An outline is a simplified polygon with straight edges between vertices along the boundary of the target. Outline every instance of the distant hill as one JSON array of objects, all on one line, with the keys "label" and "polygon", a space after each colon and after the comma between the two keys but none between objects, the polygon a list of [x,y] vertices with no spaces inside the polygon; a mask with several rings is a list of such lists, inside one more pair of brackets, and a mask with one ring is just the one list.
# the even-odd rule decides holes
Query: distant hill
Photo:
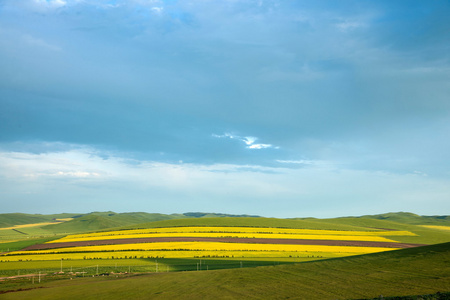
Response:
[{"label": "distant hill", "polygon": [[47,225],[41,228],[56,233],[67,233],[102,230],[152,222],[179,219],[191,219],[217,217],[217,218],[234,217],[249,217],[246,215],[235,215],[211,213],[192,212],[181,214],[164,214],[140,212],[118,213],[110,211],[106,212],[93,212],[88,214],[76,215],[73,220],[58,224]]},{"label": "distant hill", "polygon": [[243,214],[239,215],[231,214],[213,213],[193,212],[189,212],[187,213],[183,213],[183,215],[187,217],[202,218],[222,217],[254,217],[256,218],[261,216],[253,215],[249,215]]},{"label": "distant hill", "polygon": [[154,213],[137,212],[127,213],[103,212],[94,212],[88,214],[76,216],[73,220],[61,223],[44,226],[43,229],[56,233],[67,233],[74,232],[93,231],[106,229],[125,226],[135,224],[180,218],[187,218],[183,215],[170,215]]},{"label": "distant hill", "polygon": [[[33,237],[43,237],[51,235],[104,230],[116,228],[145,228],[175,226],[241,226],[274,227],[343,230],[377,230],[384,229],[413,231],[422,237],[421,243],[435,243],[448,241],[447,234],[443,233],[435,233],[433,229],[421,227],[415,225],[431,225],[450,226],[450,216],[421,216],[411,213],[402,212],[360,216],[361,217],[346,217],[327,219],[306,218],[292,219],[266,218],[253,215],[243,215],[197,212],[189,212],[181,214],[166,214],[139,212],[118,213],[110,211],[104,212],[93,212],[85,214],[67,213],[47,215],[14,213],[8,214],[0,214],[0,228],[10,227],[16,225],[33,224],[53,221],[57,219],[72,218],[74,220],[48,225],[20,229],[20,232],[2,230],[1,235],[3,240]],[[418,237],[401,237],[400,241],[408,243],[417,243]],[[426,235],[430,240],[423,240]]]},{"label": "distant hill", "polygon": [[228,227],[233,226],[256,227],[292,228],[305,229],[345,230],[351,230],[356,231],[361,230],[365,231],[369,230],[378,230],[359,226],[356,224],[351,225],[335,223],[326,223],[319,219],[298,220],[257,217],[259,218],[251,217],[204,217],[200,218],[194,218],[176,219],[137,224],[124,227],[121,229],[136,229],[166,227],[206,226],[223,226]]},{"label": "distant hill", "polygon": [[376,215],[367,215],[359,217],[362,218],[374,219],[392,221],[401,223],[419,225],[439,225],[450,226],[450,216],[445,215],[441,216],[422,216],[415,214],[407,212],[394,212],[396,213],[391,212],[391,213],[380,214]]},{"label": "distant hill", "polygon": [[71,218],[77,215],[77,214],[64,213],[60,214],[52,214],[48,215],[36,214],[14,213],[7,213],[5,214],[0,214],[0,228],[11,227],[17,225],[32,224],[37,223],[48,222],[52,221],[56,219]]},{"label": "distant hill", "polygon": [[[32,224],[53,221],[57,219],[72,218],[78,219],[79,222],[89,222],[90,219],[97,219],[100,227],[114,225],[121,226],[146,222],[165,220],[173,219],[192,218],[231,217],[260,217],[253,215],[241,215],[217,213],[189,212],[181,214],[164,214],[156,213],[136,212],[118,213],[111,211],[106,212],[74,213],[49,214],[49,215],[40,214],[10,213],[0,214],[0,228],[11,227],[17,225]],[[77,222],[73,220],[72,224]],[[95,227],[93,224],[91,227]]]}]

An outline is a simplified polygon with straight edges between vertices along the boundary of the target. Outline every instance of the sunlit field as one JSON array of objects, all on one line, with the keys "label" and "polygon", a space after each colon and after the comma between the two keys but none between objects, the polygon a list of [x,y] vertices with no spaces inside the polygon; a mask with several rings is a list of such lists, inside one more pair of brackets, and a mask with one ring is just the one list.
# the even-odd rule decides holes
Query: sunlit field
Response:
[{"label": "sunlit field", "polygon": [[[245,227],[192,227],[176,227],[124,230],[109,231],[83,234],[74,234],[47,242],[50,246],[55,243],[92,241],[93,245],[77,245],[41,250],[15,251],[0,257],[4,261],[70,260],[103,259],[148,258],[158,257],[163,258],[180,258],[217,257],[232,258],[236,257],[245,258],[279,258],[290,259],[331,258],[393,250],[398,248],[362,246],[346,246],[332,245],[333,241],[393,242],[396,236],[414,236],[415,234],[408,231],[356,231],[277,228]],[[128,243],[100,245],[95,245],[96,241],[100,241],[123,239],[150,238],[157,237],[171,238],[188,237],[211,238],[223,238],[232,239],[232,242],[196,241],[180,241],[148,242],[138,243],[132,240]],[[307,240],[330,241],[330,245],[302,245],[284,244],[278,241],[283,240]],[[253,239],[274,239],[267,243],[255,243]]]},{"label": "sunlit field", "polygon": [[17,225],[10,227],[8,227],[0,228],[0,230],[19,229],[24,228],[35,227],[49,225],[53,224],[57,224],[60,222],[40,222],[42,223],[25,224],[21,225]]},{"label": "sunlit field", "polygon": [[321,256],[336,257],[358,254],[371,253],[393,250],[393,248],[370,247],[304,245],[264,244],[232,243],[198,242],[167,242],[165,243],[147,243],[91,246],[63,248],[35,251],[17,251],[9,253],[4,259],[9,261],[28,260],[71,259],[83,259],[95,257],[108,259],[113,258],[130,256],[147,257],[165,257],[169,258],[206,257],[222,256],[231,257],[289,257],[306,256],[310,253],[321,254]]},{"label": "sunlit field", "polygon": [[450,231],[450,226],[446,226],[432,225],[420,225],[423,227],[433,229],[443,230]]},{"label": "sunlit field", "polygon": [[395,242],[383,236],[415,236],[414,233],[407,231],[352,231],[330,230],[295,229],[275,228],[236,227],[170,227],[168,228],[158,228],[101,232],[88,234],[81,234],[69,235],[63,238],[47,242],[51,243],[99,240],[134,238],[161,237],[222,237],[245,238],[261,238],[284,239],[310,239],[333,240],[366,241]]}]

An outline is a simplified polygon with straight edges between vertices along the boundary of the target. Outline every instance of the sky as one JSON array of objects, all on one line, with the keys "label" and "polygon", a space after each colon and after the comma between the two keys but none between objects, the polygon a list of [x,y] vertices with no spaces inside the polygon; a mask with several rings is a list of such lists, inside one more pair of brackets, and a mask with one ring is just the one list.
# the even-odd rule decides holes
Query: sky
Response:
[{"label": "sky", "polygon": [[450,215],[450,17],[450,2],[446,0],[424,1],[389,1],[202,0],[0,0],[0,212],[47,213],[104,211],[128,212],[139,211],[163,213],[206,212],[259,215],[269,217],[332,217],[406,211],[424,215]]}]

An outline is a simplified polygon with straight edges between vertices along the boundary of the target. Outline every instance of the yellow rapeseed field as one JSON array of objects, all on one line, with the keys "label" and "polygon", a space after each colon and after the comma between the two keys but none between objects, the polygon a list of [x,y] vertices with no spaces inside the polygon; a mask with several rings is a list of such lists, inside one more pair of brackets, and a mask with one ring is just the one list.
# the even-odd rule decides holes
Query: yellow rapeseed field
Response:
[{"label": "yellow rapeseed field", "polygon": [[99,259],[114,259],[139,258],[143,259],[148,258],[199,258],[203,257],[220,258],[276,258],[295,258],[306,259],[307,257],[317,259],[334,258],[355,255],[354,253],[348,253],[342,252],[338,253],[324,252],[290,252],[286,251],[282,252],[276,251],[268,251],[264,252],[250,251],[245,252],[241,251],[156,251],[132,251],[110,252],[84,253],[66,253],[44,254],[31,254],[16,256],[4,256],[0,257],[0,268],[1,266],[1,261],[31,261],[68,260]]},{"label": "yellow rapeseed field", "polygon": [[9,253],[15,255],[21,254],[25,255],[29,253],[42,254],[58,253],[85,252],[120,251],[134,250],[145,251],[152,251],[157,250],[161,251],[174,252],[180,250],[216,252],[214,251],[256,251],[260,252],[269,251],[283,252],[286,251],[315,252],[352,253],[356,254],[361,253],[371,253],[389,250],[395,250],[392,248],[370,247],[342,246],[308,245],[265,244],[231,243],[209,242],[164,242],[160,243],[145,243],[129,244],[105,245],[61,248],[54,249],[30,251],[17,251]]},{"label": "yellow rapeseed field", "polygon": [[450,231],[450,226],[446,226],[432,225],[420,225],[420,226],[433,229],[445,230]]},{"label": "yellow rapeseed field", "polygon": [[76,237],[69,236],[61,239],[54,240],[48,243],[64,242],[85,241],[119,239],[144,238],[167,237],[214,237],[237,238],[259,238],[282,239],[304,239],[327,240],[336,240],[361,241],[395,242],[396,241],[384,237],[376,236],[362,236],[340,235],[324,235],[302,234],[304,235],[296,234],[281,234],[277,233],[273,234],[251,233],[220,233],[214,232],[210,233],[198,232],[186,232],[176,233],[172,232],[170,233],[159,233],[147,234],[143,233],[135,234],[130,234],[94,236]]},{"label": "yellow rapeseed field", "polygon": [[[329,258],[394,250],[393,248],[344,246],[270,244],[209,242],[167,242],[142,243],[72,247],[30,251],[16,251],[0,257],[2,261],[77,259],[103,259],[136,257],[141,258],[155,257],[176,258],[212,257],[276,258],[313,257]],[[396,242],[385,237],[410,236],[416,234],[406,231],[352,231],[270,228],[244,227],[171,227],[169,228],[157,228],[109,231],[85,234],[76,234],[52,241],[47,243],[86,241],[117,239],[164,237],[208,237],[241,238],[250,240],[254,238],[332,240]]]},{"label": "yellow rapeseed field", "polygon": [[21,225],[17,225],[10,227],[0,228],[0,230],[16,229],[23,228],[33,227],[49,225],[53,224],[57,224],[59,222],[44,222],[40,223],[26,224]]},{"label": "yellow rapeseed field", "polygon": [[56,219],[56,221],[60,222],[64,222],[73,220],[75,218],[58,218],[60,219]]},{"label": "yellow rapeseed field", "polygon": [[338,240],[371,241],[383,241],[387,242],[392,241],[382,236],[412,236],[416,235],[408,231],[378,231],[374,232],[364,231],[348,231],[326,230],[294,229],[272,228],[236,227],[172,227],[170,228],[158,228],[101,232],[88,234],[84,234],[70,235],[61,239],[51,241],[48,243],[77,241],[98,240],[123,238],[166,237],[235,237],[246,238],[276,238]]},{"label": "yellow rapeseed field", "polygon": [[22,251],[11,252],[12,255],[2,256],[0,260],[7,261],[78,259],[94,259],[129,258],[133,257],[142,258],[156,257],[173,258],[216,257],[233,257],[254,258],[259,257],[263,258],[276,257],[311,257],[330,258],[394,250],[390,248],[366,247],[336,246],[298,245],[251,244],[237,243],[193,242],[169,242],[167,243],[147,243],[116,245],[107,245],[80,247],[63,248],[47,250],[31,251]]}]

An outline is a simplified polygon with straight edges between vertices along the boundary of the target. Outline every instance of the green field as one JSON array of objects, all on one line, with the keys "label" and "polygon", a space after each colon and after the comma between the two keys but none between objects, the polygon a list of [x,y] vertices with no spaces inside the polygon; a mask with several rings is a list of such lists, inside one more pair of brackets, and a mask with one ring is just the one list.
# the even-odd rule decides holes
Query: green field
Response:
[{"label": "green field", "polygon": [[[108,259],[92,252],[85,259],[29,260],[30,256],[23,256],[23,261],[7,261],[9,256],[0,256],[0,277],[21,276],[2,280],[0,287],[0,292],[33,289],[20,292],[20,298],[56,299],[64,296],[69,299],[81,297],[90,299],[99,298],[119,299],[124,298],[164,298],[185,299],[185,294],[190,299],[286,298],[309,299],[362,299],[383,296],[421,295],[450,292],[450,231],[444,226],[450,226],[449,217],[424,217],[406,213],[387,214],[372,216],[336,218],[332,219],[285,219],[194,213],[179,215],[169,215],[138,213],[118,214],[111,212],[80,215],[64,214],[52,216],[13,214],[20,219],[15,225],[9,213],[3,220],[6,227],[52,221],[56,218],[73,218],[73,220],[47,225],[0,230],[0,252],[14,251],[28,246],[62,238],[68,234],[78,233],[109,236],[113,230],[118,234],[125,234],[131,229],[153,229],[173,228],[173,232],[190,226],[204,228],[209,232],[208,227],[231,227],[253,228],[260,232],[259,228],[327,230],[338,235],[345,231],[348,236],[353,232],[370,236],[380,234],[398,242],[433,245],[428,246],[341,258],[342,254],[330,252],[328,256],[321,252],[287,253],[272,257],[254,255],[218,258],[214,257],[166,258],[143,255],[137,252],[132,256],[124,252],[107,254]],[[17,299],[18,291],[0,294],[1,299]],[[92,292],[94,287],[101,286],[103,291]],[[411,234],[398,234],[399,230]],[[425,227],[421,225],[442,226],[438,227]],[[97,276],[104,273],[110,276]],[[76,284],[77,290],[71,287]]]},{"label": "green field", "polygon": [[23,289],[34,288],[30,290],[1,294],[1,299],[80,299],[121,299],[125,298],[142,299],[267,299],[363,299],[380,297],[433,294],[439,292],[450,292],[450,243],[345,258],[303,263],[252,268],[166,273],[156,273],[138,276],[116,276],[73,277],[73,279],[55,280],[32,284],[29,279],[16,285],[10,282],[2,286],[3,290],[14,290],[19,286]]}]

